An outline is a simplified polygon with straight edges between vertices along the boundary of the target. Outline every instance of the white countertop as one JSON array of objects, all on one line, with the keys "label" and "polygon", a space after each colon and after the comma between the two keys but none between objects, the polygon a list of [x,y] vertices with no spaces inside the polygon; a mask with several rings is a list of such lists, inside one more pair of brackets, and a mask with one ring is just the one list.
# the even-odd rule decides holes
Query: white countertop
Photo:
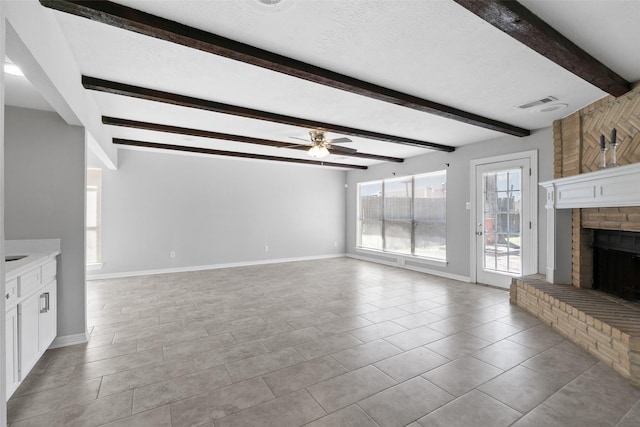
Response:
[{"label": "white countertop", "polygon": [[48,259],[56,256],[60,254],[60,239],[40,239],[36,240],[9,240],[5,241],[5,256],[10,256],[27,255],[22,259],[5,263],[5,281],[13,279],[22,274],[25,273],[41,264]]}]

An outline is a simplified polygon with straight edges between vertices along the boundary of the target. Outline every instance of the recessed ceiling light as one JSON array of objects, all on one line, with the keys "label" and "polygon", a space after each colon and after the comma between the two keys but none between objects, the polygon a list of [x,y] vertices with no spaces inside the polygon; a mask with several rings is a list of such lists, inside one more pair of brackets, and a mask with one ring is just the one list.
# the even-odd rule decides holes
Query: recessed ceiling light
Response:
[{"label": "recessed ceiling light", "polygon": [[4,71],[5,73],[17,76],[24,76],[24,74],[20,68],[15,64],[9,62],[5,62],[4,65]]},{"label": "recessed ceiling light", "polygon": [[568,104],[562,103],[556,103],[558,104],[554,104],[544,105],[534,109],[534,111],[542,113],[546,113],[560,110],[568,107]]}]

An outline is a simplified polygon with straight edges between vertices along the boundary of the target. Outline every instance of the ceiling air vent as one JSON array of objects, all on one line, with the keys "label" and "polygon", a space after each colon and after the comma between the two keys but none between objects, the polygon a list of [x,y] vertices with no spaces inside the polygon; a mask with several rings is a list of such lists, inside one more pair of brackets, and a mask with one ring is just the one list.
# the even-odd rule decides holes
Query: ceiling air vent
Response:
[{"label": "ceiling air vent", "polygon": [[548,97],[518,106],[517,108],[522,110],[527,109],[538,106],[543,105],[550,102],[557,101],[557,98],[552,96],[548,96]]}]

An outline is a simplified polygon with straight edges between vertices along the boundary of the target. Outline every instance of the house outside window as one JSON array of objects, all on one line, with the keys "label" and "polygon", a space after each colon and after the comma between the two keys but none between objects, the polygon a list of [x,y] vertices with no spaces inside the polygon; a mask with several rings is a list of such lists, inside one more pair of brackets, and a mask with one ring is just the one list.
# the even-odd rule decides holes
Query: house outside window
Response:
[{"label": "house outside window", "polygon": [[101,169],[97,168],[87,168],[87,174],[86,205],[86,261],[87,265],[95,265],[101,263],[102,259],[101,254],[101,237],[102,233],[101,220],[101,196],[102,178]]},{"label": "house outside window", "polygon": [[358,229],[357,244],[358,248],[446,261],[446,170],[412,176],[358,183]]}]

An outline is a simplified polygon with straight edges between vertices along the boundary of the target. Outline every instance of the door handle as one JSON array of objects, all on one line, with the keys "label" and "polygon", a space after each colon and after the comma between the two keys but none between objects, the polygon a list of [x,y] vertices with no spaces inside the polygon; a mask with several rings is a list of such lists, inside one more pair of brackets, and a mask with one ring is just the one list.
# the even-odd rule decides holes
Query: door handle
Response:
[{"label": "door handle", "polygon": [[478,236],[482,236],[483,234],[483,232],[481,231],[477,231],[475,234]]}]

